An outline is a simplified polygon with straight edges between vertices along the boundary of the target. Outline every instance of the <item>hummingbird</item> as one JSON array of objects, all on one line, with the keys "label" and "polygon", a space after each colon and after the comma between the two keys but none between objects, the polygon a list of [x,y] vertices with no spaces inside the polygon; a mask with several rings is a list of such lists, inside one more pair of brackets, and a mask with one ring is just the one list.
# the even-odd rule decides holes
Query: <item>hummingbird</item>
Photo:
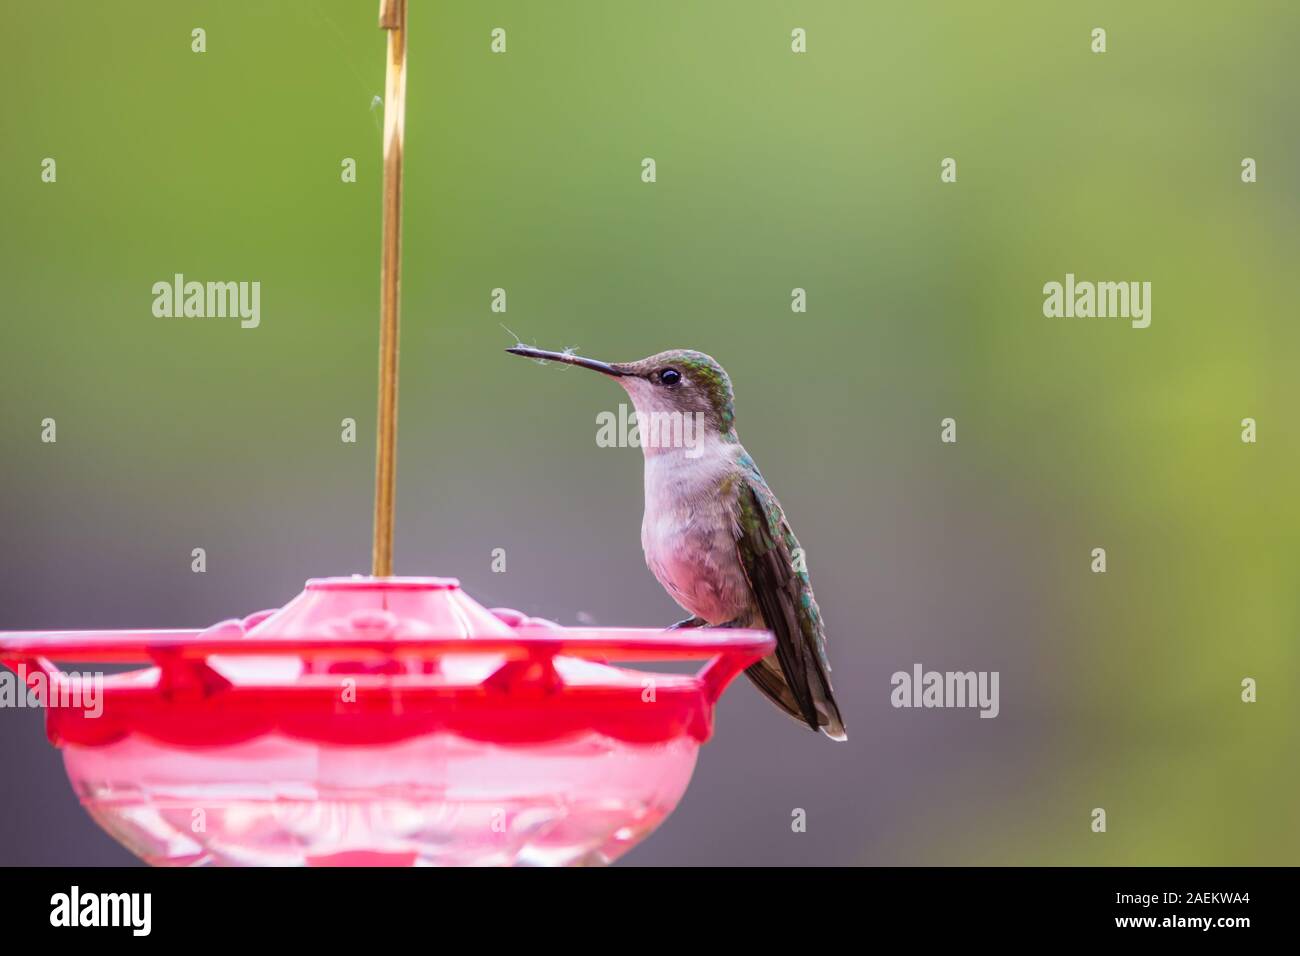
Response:
[{"label": "hummingbird", "polygon": [[589,369],[614,379],[628,394],[635,408],[644,459],[644,512],[640,538],[649,570],[674,600],[691,615],[673,628],[752,627],[771,631],[777,640],[774,652],[745,671],[761,692],[788,715],[835,740],[846,740],[844,724],[833,695],[823,621],[813,593],[802,550],[777,499],[736,434],[733,386],[724,368],[708,354],[688,349],[668,350],[634,362],[612,363],[519,345],[505,350],[511,354]]}]

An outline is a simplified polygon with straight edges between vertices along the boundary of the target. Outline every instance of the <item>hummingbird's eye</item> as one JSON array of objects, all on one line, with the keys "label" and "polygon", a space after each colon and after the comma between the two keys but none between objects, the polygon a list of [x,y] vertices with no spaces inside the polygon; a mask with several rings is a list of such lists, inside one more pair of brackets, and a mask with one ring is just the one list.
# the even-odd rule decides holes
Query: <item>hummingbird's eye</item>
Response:
[{"label": "hummingbird's eye", "polygon": [[681,379],[681,373],[677,370],[673,368],[668,368],[661,371],[658,376],[661,383],[669,386],[677,384]]}]

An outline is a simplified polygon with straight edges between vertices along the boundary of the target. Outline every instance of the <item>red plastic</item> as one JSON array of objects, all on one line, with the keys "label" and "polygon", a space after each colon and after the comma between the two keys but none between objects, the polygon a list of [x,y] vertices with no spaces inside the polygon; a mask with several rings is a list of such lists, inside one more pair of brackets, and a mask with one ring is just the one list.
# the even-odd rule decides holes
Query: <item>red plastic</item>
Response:
[{"label": "red plastic", "polygon": [[[49,708],[47,728],[53,744],[106,745],[133,733],[182,748],[229,744],[276,732],[295,739],[354,745],[391,743],[434,732],[446,732],[477,741],[504,743],[552,741],[590,731],[628,742],[657,742],[687,734],[702,743],[711,733],[713,706],[728,682],[771,649],[773,639],[766,632],[702,630],[667,631],[619,628],[564,628],[507,611],[491,613],[466,596],[454,579],[312,579],[300,596],[280,610],[222,622],[204,631],[0,633],[0,661],[60,680],[56,662],[153,664],[156,669],[104,677],[102,714],[92,716],[77,708]],[[696,675],[653,674],[654,706],[645,706],[646,673],[606,667],[599,676],[565,677],[556,669],[557,657],[601,662],[710,659]],[[233,671],[230,661],[259,658],[301,661],[301,670],[293,679]],[[444,666],[451,657],[470,664],[449,675]]]},{"label": "red plastic", "polygon": [[[315,579],[287,606],[195,631],[0,633],[0,659],[47,694],[47,730],[88,813],[136,854],[156,865],[567,864],[609,862],[643,838],[676,806],[690,778],[698,746],[711,735],[714,705],[729,681],[773,649],[772,636],[760,631],[566,628],[507,609],[487,610],[462,593],[456,580],[357,578]],[[667,674],[617,666],[628,661],[707,659],[696,674]],[[65,706],[77,679],[94,681],[96,707]],[[95,664],[144,664],[128,673],[98,675]],[[59,670],[70,663],[90,666],[90,674]]]}]

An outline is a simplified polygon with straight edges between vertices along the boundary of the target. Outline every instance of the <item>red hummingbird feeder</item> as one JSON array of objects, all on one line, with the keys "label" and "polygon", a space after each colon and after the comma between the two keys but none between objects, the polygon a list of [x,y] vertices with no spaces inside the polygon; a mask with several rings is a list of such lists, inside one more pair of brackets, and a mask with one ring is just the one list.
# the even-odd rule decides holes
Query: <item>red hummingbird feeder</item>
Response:
[{"label": "red hummingbird feeder", "polygon": [[[567,628],[506,609],[487,610],[464,593],[455,579],[395,577],[392,569],[397,389],[397,349],[406,0],[382,0],[379,23],[388,35],[384,138],[384,194],[377,474],[372,576],[314,579],[286,606],[192,631],[0,632],[0,661],[21,676],[46,709],[47,731],[85,808],[103,828],[148,863],[159,865],[571,865],[611,862],[651,832],[677,805],[690,779],[699,747],[711,734],[715,702],[732,679],[772,650],[774,639],[764,631],[668,631],[621,628]],[[629,669],[628,662],[704,660],[695,675]],[[112,675],[63,672],[59,664],[140,666]]]}]

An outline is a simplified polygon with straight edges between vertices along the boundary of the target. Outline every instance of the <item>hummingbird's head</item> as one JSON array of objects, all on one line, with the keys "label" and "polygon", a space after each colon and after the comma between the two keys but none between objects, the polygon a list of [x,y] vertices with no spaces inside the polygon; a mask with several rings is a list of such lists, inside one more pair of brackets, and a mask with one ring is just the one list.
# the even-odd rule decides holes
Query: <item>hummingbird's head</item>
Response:
[{"label": "hummingbird's head", "polygon": [[505,350],[512,354],[562,363],[590,369],[612,377],[627,391],[635,407],[639,421],[645,422],[657,415],[677,413],[701,424],[704,434],[735,442],[734,425],[734,395],[729,377],[720,364],[707,354],[689,349],[668,350],[634,362],[622,363],[606,363],[562,352],[551,352],[521,346]]}]

